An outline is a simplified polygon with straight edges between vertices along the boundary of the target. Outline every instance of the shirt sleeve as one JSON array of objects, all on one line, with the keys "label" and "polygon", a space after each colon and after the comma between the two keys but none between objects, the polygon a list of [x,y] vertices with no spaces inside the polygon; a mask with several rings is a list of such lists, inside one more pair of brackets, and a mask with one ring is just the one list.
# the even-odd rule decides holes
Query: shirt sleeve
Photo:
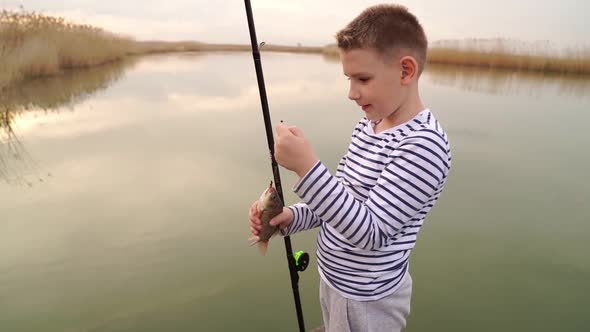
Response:
[{"label": "shirt sleeve", "polygon": [[[290,225],[284,230],[280,230],[280,234],[283,236],[289,236],[295,233],[315,228],[320,226],[322,221],[309,207],[306,203],[301,202],[287,207],[293,212],[294,219]],[[345,155],[340,161],[337,168],[337,174],[342,171],[346,157]]]},{"label": "shirt sleeve", "polygon": [[433,204],[436,195],[441,192],[449,167],[445,157],[445,151],[437,152],[430,140],[408,139],[406,144],[403,144],[392,152],[391,159],[380,174],[374,187],[370,190],[367,200],[363,202],[355,198],[337,178],[331,174],[320,160],[312,168],[294,187],[294,191],[322,221],[327,223],[356,247],[367,250],[373,250],[387,246],[393,240],[402,235],[402,228],[428,204]]},{"label": "shirt sleeve", "polygon": [[287,207],[293,212],[294,218],[292,222],[286,229],[280,231],[282,236],[289,236],[295,233],[319,227],[321,223],[321,219],[309,208],[307,204],[301,202]]}]

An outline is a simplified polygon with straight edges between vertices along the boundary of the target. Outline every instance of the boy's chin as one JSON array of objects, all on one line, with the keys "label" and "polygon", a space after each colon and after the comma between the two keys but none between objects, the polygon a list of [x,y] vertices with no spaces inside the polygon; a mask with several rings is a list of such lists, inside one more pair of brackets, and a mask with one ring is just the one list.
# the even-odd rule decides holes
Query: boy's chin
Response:
[{"label": "boy's chin", "polygon": [[373,121],[377,121],[381,120],[381,118],[375,114],[370,113],[366,113],[365,111],[365,116],[368,120]]}]

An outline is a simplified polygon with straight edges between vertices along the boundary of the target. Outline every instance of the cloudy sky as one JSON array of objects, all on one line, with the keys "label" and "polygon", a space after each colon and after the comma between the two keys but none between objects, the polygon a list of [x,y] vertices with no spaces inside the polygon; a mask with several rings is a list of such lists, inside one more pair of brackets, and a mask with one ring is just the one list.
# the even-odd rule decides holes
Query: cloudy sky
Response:
[{"label": "cloudy sky", "polygon": [[[249,40],[243,0],[71,0],[0,0],[0,8],[13,9],[21,5],[27,10],[62,16],[75,22],[86,23],[102,27],[110,31],[130,35],[139,39],[178,40],[193,40],[211,42],[248,44]],[[518,0],[473,1],[465,0],[402,0],[398,2],[408,7],[420,19],[431,41],[442,39],[483,38],[501,37],[531,42],[546,40],[561,46],[590,46],[590,24],[585,22],[590,11],[590,1],[582,0]],[[252,3],[259,41],[280,44],[324,45],[333,42],[333,34],[366,7],[384,1],[362,0],[252,0]]]}]

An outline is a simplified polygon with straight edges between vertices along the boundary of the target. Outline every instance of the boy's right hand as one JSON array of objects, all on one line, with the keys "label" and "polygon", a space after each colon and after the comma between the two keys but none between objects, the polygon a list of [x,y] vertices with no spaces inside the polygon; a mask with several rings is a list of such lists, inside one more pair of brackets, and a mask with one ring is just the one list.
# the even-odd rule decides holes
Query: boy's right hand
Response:
[{"label": "boy's right hand", "polygon": [[[262,223],[258,210],[258,200],[251,205],[249,210],[249,214],[250,228],[253,236],[257,237],[262,227]],[[290,225],[294,218],[292,211],[288,207],[283,207],[283,211],[278,215],[271,219],[270,224],[273,226],[277,226],[281,229],[285,229]]]}]

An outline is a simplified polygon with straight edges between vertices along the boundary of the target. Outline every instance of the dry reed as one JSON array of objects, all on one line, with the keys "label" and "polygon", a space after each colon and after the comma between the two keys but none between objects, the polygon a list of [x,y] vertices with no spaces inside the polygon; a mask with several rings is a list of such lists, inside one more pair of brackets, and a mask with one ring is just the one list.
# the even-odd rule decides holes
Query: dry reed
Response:
[{"label": "dry reed", "polygon": [[[15,12],[4,10],[0,12],[0,90],[8,86],[24,79],[55,75],[66,69],[95,66],[119,60],[129,55],[174,52],[225,51],[251,51],[250,45],[222,44],[210,44],[191,41],[172,42],[154,41],[136,41],[132,38],[119,35],[88,25],[83,25],[71,23],[60,17],[54,17],[32,12]],[[266,45],[260,50],[278,52],[317,53],[323,51],[321,47]]]},{"label": "dry reed", "polygon": [[[558,52],[546,44],[538,45],[524,43],[502,39],[487,40],[481,39],[470,39],[468,40],[459,40],[436,42],[429,48],[428,53],[427,63],[444,65],[465,66],[498,69],[506,69],[516,71],[528,71],[548,73],[590,75],[590,49],[569,49]],[[338,49],[334,44],[324,47],[323,54],[329,57],[339,57]]]},{"label": "dry reed", "polygon": [[[23,79],[54,75],[71,68],[89,67],[120,60],[129,55],[171,52],[226,51],[251,51],[250,45],[222,44],[210,44],[190,41],[174,42],[150,41],[136,41],[132,38],[111,33],[96,27],[71,23],[60,17],[54,17],[32,12],[15,12],[3,10],[0,13],[0,90]],[[501,39],[491,40],[472,39],[463,41],[445,41],[434,43],[429,50],[428,63],[479,67],[566,74],[590,75],[590,50],[586,49],[568,50],[560,53],[543,51],[539,52],[539,46],[528,52],[522,47],[515,52],[514,47],[505,47],[514,44]],[[336,45],[320,47],[265,45],[261,51],[308,53],[321,53],[327,59],[337,59],[339,55]]]},{"label": "dry reed", "polygon": [[3,10],[0,13],[0,89],[10,84],[23,79],[51,75],[61,72],[65,69],[94,66],[121,59],[127,54],[134,50],[134,41],[130,38],[117,35],[92,26],[69,23],[62,18],[48,16],[36,13],[14,12]]},{"label": "dry reed", "polygon": [[479,39],[468,39],[470,40],[439,41],[430,48],[428,54],[428,62],[435,64],[456,65],[500,69],[508,69],[518,71],[527,71],[563,74],[580,74],[585,75],[590,74],[590,49],[569,49],[558,51],[547,43],[536,44],[520,42],[502,39],[493,39],[489,40]]}]

